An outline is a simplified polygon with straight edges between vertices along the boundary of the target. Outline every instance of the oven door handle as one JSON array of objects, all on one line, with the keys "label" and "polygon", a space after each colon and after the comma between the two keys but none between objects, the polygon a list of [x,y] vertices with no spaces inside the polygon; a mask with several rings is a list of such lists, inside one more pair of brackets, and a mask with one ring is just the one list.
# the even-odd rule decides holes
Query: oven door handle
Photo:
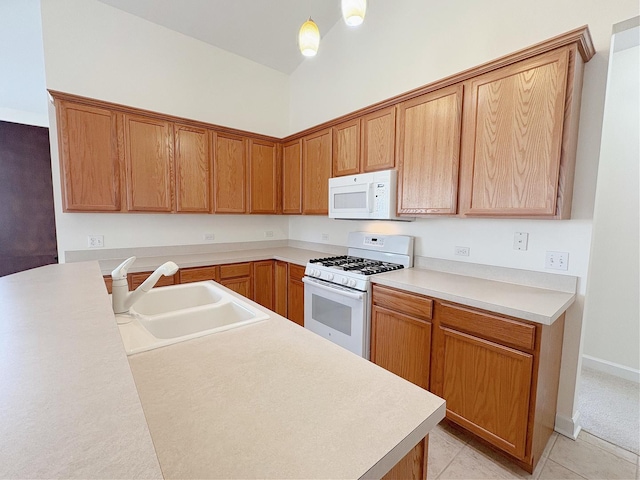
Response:
[{"label": "oven door handle", "polygon": [[317,282],[305,276],[301,279],[304,283],[319,289],[342,295],[346,297],[358,300],[362,300],[365,294],[366,293],[353,293],[342,289],[334,288],[325,285]]}]

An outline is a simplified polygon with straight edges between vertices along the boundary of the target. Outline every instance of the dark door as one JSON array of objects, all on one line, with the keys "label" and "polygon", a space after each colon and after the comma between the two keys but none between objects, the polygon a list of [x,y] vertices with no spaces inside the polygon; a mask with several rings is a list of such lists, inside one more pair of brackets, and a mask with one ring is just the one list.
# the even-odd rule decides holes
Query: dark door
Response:
[{"label": "dark door", "polygon": [[0,121],[0,276],[58,262],[55,226],[49,135],[48,128],[32,126]]}]

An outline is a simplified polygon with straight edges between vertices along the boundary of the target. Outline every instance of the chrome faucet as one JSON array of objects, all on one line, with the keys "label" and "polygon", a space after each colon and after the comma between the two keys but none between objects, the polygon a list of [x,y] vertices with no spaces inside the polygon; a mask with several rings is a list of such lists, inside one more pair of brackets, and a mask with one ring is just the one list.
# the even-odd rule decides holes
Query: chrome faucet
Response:
[{"label": "chrome faucet", "polygon": [[128,312],[132,305],[136,303],[142,296],[153,288],[161,276],[167,276],[174,275],[179,268],[175,263],[170,261],[165,263],[160,266],[133,292],[129,292],[127,278],[128,270],[137,258],[134,256],[127,259],[112,271],[112,305],[115,314],[120,314]]}]

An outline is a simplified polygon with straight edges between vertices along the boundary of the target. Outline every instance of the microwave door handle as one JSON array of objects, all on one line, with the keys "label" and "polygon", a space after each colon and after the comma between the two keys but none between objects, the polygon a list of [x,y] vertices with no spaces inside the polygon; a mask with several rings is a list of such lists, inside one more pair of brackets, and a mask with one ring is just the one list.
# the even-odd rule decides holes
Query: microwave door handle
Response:
[{"label": "microwave door handle", "polygon": [[332,288],[316,282],[312,280],[307,277],[303,277],[302,280],[304,283],[319,289],[327,291],[334,293],[337,293],[346,297],[357,300],[362,300],[364,293],[353,293],[340,289]]}]

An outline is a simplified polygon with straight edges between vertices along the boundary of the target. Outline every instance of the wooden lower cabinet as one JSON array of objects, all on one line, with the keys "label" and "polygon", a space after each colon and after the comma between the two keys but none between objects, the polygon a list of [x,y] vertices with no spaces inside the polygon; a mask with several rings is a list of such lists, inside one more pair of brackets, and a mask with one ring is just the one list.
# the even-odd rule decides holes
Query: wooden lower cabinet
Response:
[{"label": "wooden lower cabinet", "polygon": [[274,310],[274,261],[272,260],[253,262],[253,300],[263,306],[271,310]]},{"label": "wooden lower cabinet", "polygon": [[447,401],[446,418],[481,438],[497,449],[508,454],[519,466],[532,473],[554,429],[564,323],[564,315],[551,325],[535,324],[458,305],[435,301],[433,321],[432,363],[430,390]]},{"label": "wooden lower cabinet", "polygon": [[374,284],[372,297],[371,342],[371,361],[388,370],[425,389],[429,387],[431,345],[431,332],[432,326],[430,321],[432,304],[431,299],[380,286]]},{"label": "wooden lower cabinet", "polygon": [[415,480],[428,478],[427,477],[428,443],[429,438],[428,435],[423,439],[404,457],[386,474],[381,478],[384,480],[404,480],[411,479]]},{"label": "wooden lower cabinet", "polygon": [[289,264],[287,308],[288,318],[298,324],[304,327],[304,285],[302,281],[304,274],[305,268],[294,264]]},{"label": "wooden lower cabinet", "polygon": [[564,326],[564,314],[551,325],[537,324],[374,284],[372,298],[371,361],[445,399],[447,419],[484,440],[495,449],[506,454],[516,463],[529,472],[533,471],[554,429]]},{"label": "wooden lower cabinet", "polygon": [[229,264],[219,266],[219,283],[236,292],[248,298],[252,298],[253,293],[252,270],[250,261],[245,263]]},{"label": "wooden lower cabinet", "polygon": [[288,275],[289,267],[287,262],[281,261],[274,261],[274,306],[273,310],[280,315],[287,318],[288,308],[287,309],[288,299]]}]

